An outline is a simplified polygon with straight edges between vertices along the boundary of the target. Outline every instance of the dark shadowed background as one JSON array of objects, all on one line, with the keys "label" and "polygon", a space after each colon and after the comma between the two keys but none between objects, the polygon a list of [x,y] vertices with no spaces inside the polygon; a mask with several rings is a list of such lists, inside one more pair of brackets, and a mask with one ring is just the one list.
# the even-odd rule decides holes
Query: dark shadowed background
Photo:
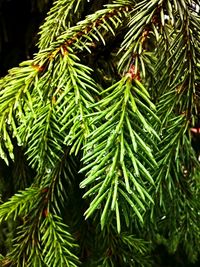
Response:
[{"label": "dark shadowed background", "polygon": [[31,57],[34,52],[36,52],[36,48],[34,46],[37,41],[37,34],[39,26],[44,18],[52,0],[19,0],[21,1],[13,0],[0,0],[0,77],[6,74],[8,69],[14,66],[18,66],[18,63]]}]

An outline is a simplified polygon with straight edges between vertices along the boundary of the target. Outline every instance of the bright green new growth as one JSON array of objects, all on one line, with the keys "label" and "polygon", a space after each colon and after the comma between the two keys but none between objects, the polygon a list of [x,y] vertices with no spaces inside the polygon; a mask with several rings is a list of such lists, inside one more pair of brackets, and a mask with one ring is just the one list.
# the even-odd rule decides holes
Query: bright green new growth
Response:
[{"label": "bright green new growth", "polygon": [[181,0],[127,1],[101,1],[97,4],[90,2],[92,14],[87,14],[87,0],[56,0],[41,27],[38,45],[39,51],[32,60],[21,63],[19,67],[10,70],[8,75],[0,80],[0,156],[8,165],[18,160],[16,148],[20,148],[28,163],[27,177],[29,172],[34,173],[29,188],[19,187],[19,192],[0,205],[0,223],[15,221],[13,238],[7,254],[0,258],[1,266],[50,266],[156,266],[150,252],[160,244],[165,245],[170,253],[176,253],[182,246],[189,260],[195,262],[198,258],[200,250],[200,238],[199,201],[200,193],[198,152],[194,152],[191,128],[199,134],[199,126],[200,50],[200,25],[199,16],[193,7],[200,1]]},{"label": "bright green new growth", "polygon": [[[107,199],[101,215],[101,223],[103,228],[111,210],[115,210],[118,233],[120,231],[120,216],[124,217],[123,210],[127,208],[130,214],[126,219],[127,223],[134,212],[143,223],[142,211],[146,210],[142,202],[146,203],[146,197],[153,202],[146,189],[150,184],[155,184],[147,168],[153,168],[157,165],[152,154],[151,148],[153,141],[157,136],[153,128],[147,121],[152,117],[148,116],[153,113],[148,106],[154,108],[154,104],[150,102],[148,93],[138,81],[132,82],[131,74],[124,77],[120,81],[101,93],[101,95],[107,95],[97,104],[102,111],[94,113],[92,123],[98,127],[88,136],[88,141],[84,147],[85,153],[83,159],[86,166],[82,170],[82,172],[87,170],[86,179],[82,181],[80,185],[82,188],[90,184],[95,184],[85,195],[93,195],[98,192],[95,197],[86,213],[86,218],[90,216],[93,212],[103,200]],[[154,114],[154,119],[158,119]]]}]

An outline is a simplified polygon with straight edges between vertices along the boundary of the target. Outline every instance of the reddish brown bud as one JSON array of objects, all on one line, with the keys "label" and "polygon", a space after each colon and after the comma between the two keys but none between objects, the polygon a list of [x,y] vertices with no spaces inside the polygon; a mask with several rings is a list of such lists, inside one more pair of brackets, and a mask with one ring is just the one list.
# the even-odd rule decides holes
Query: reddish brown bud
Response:
[{"label": "reddish brown bud", "polygon": [[132,64],[130,67],[130,68],[127,74],[128,74],[128,75],[132,80],[136,80],[135,79],[140,81],[141,79],[140,74],[138,70],[136,70],[135,65]]},{"label": "reddish brown bud", "polygon": [[43,217],[47,218],[46,217],[48,216],[48,212],[49,213],[47,208],[46,207],[43,211],[43,215],[42,213]]},{"label": "reddish brown bud", "polygon": [[48,187],[44,188],[43,188],[41,192],[43,193],[47,193],[49,189]]}]

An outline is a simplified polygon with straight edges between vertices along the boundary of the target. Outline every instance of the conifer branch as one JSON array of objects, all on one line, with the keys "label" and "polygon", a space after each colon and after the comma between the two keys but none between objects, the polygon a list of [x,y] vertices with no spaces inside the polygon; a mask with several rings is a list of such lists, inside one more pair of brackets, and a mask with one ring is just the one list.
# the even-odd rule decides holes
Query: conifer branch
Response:
[{"label": "conifer branch", "polygon": [[[142,223],[143,221],[142,214],[148,202],[152,200],[146,188],[155,183],[154,182],[148,169],[154,168],[156,165],[151,149],[151,138],[159,138],[153,128],[146,119],[145,114],[140,112],[141,104],[144,112],[153,114],[154,119],[158,119],[151,109],[155,108],[149,99],[149,94],[143,86],[132,73],[129,73],[115,84],[102,93],[109,92],[111,93],[102,99],[97,105],[102,109],[94,118],[92,123],[96,123],[103,119],[103,123],[99,126],[89,135],[87,143],[85,147],[85,154],[83,159],[86,166],[81,171],[87,171],[85,180],[81,183],[81,187],[92,185],[84,197],[96,195],[91,203],[89,208],[85,213],[87,218],[100,206],[102,207],[101,224],[103,228],[110,214],[110,207],[116,213],[118,233],[120,231],[120,225],[119,210],[124,208],[117,205],[121,203],[120,199],[125,200],[131,207]],[[141,103],[142,99],[146,104]],[[144,128],[146,132],[144,137]]]},{"label": "conifer branch", "polygon": [[[118,0],[100,7],[107,1],[89,2],[94,14],[84,17],[88,13],[86,0],[56,0],[41,29],[38,52],[33,60],[24,62],[17,68],[12,69],[6,77],[0,80],[0,156],[7,164],[13,160],[9,167],[13,184],[18,178],[14,168],[20,168],[19,160],[27,156],[29,165],[23,175],[29,188],[14,194],[16,186],[11,190],[13,196],[0,206],[1,237],[6,240],[0,258],[0,266],[80,266],[77,251],[78,246],[72,236],[74,234],[80,246],[80,258],[84,266],[151,266],[159,264],[150,260],[151,250],[162,244],[172,253],[184,252],[191,261],[196,261],[200,253],[199,246],[200,242],[199,205],[200,190],[199,175],[200,171],[199,154],[199,102],[200,60],[199,10],[196,5],[200,1],[180,0],[129,1]],[[1,166],[0,185],[5,183],[8,174],[4,174],[7,167]],[[2,200],[8,199],[2,188]],[[18,155],[18,145],[23,156]],[[9,238],[10,246],[6,245]],[[30,176],[35,178],[29,181]]]},{"label": "conifer branch", "polygon": [[[191,8],[191,4],[186,1],[180,1],[182,2],[175,7],[179,10],[180,20],[175,21],[176,27],[169,37],[168,36],[170,45],[167,50],[163,50],[162,59],[156,70],[157,77],[161,76],[156,83],[159,84],[159,94],[163,95],[164,93],[169,98],[171,93],[172,98],[171,105],[168,101],[168,107],[170,104],[170,111],[167,111],[166,118],[172,110],[175,110],[176,105],[176,113],[185,115],[194,122],[199,108],[198,101],[199,73],[200,73],[198,60],[199,56],[199,49],[200,45],[199,40],[199,33],[197,30],[199,22],[196,14]],[[165,72],[160,71],[164,68]]]},{"label": "conifer branch", "polygon": [[34,98],[33,109],[34,116],[27,112],[26,111],[25,118],[19,128],[19,134],[25,146],[29,147],[26,152],[33,167],[36,168],[42,172],[44,168],[48,169],[53,167],[62,154],[63,144],[72,145],[71,152],[75,152],[77,154],[90,130],[89,119],[85,117],[91,112],[88,107],[95,102],[91,92],[97,93],[98,91],[97,85],[91,77],[91,69],[79,63],[78,57],[63,50],[63,56],[57,56],[52,63],[49,65],[47,73],[41,74],[40,78],[35,85],[32,98]]},{"label": "conifer branch", "polygon": [[64,0],[62,1],[54,1],[53,6],[49,12],[46,18],[44,23],[40,28],[40,39],[38,45],[39,49],[44,49],[48,48],[50,44],[56,40],[56,38],[70,27],[76,23],[81,17],[81,12],[80,12],[83,8],[86,1],[84,0]]},{"label": "conifer branch", "polygon": [[[51,264],[55,264],[57,262],[64,266],[78,266],[79,261],[72,251],[76,246],[73,242],[73,238],[66,229],[66,226],[60,222],[60,218],[51,214],[50,210],[56,210],[50,203],[51,201],[53,205],[59,208],[55,198],[55,191],[56,183],[59,183],[58,179],[60,179],[60,169],[63,164],[59,163],[58,168],[58,173],[52,172],[42,179],[41,188],[30,188],[20,194],[16,194],[7,202],[0,206],[0,221],[8,219],[12,214],[14,216],[14,220],[20,216],[24,222],[18,227],[17,235],[14,246],[6,258],[2,260],[2,264],[10,262],[18,267],[27,264],[27,266],[44,266],[44,264],[48,265],[47,254],[47,246],[54,246],[50,249],[55,249],[54,245],[59,243],[65,237],[65,242],[63,243],[62,252],[60,247],[56,254],[50,257]],[[52,237],[48,231],[55,237],[54,243],[46,242],[46,249],[43,245],[42,241]],[[48,224],[50,228],[46,228]],[[59,251],[59,257],[57,256]]]},{"label": "conifer branch", "polygon": [[29,188],[16,194],[13,196],[6,202],[0,205],[0,222],[7,220],[10,216],[13,216],[13,220],[16,220],[18,216],[23,216],[27,213],[30,212],[31,207],[32,207],[37,204],[40,199],[39,200],[40,192],[39,190],[40,189],[32,187],[34,188]]},{"label": "conifer branch", "polygon": [[122,23],[122,19],[125,19],[128,15],[130,11],[132,6],[130,1],[126,1],[126,2],[107,5],[107,8],[100,10],[93,14],[88,16],[86,19],[78,23],[77,26],[72,27],[62,34],[59,37],[56,41],[52,43],[48,49],[39,51],[37,55],[34,60],[36,65],[42,66],[45,65],[48,60],[54,58],[58,53],[62,53],[63,50],[70,51],[74,51],[78,50],[79,52],[85,49],[89,52],[91,52],[90,48],[96,46],[96,42],[100,42],[105,43],[104,35],[110,32],[114,34],[113,28],[115,30],[120,27]]},{"label": "conifer branch", "polygon": [[[160,204],[164,205],[164,199],[168,198],[162,195],[169,194],[170,198],[174,198],[177,193],[177,185],[184,192],[188,194],[191,190],[190,182],[195,173],[200,167],[193,148],[191,144],[190,128],[198,119],[197,110],[199,109],[197,101],[198,97],[199,69],[197,61],[199,57],[198,47],[199,47],[198,33],[193,28],[192,23],[198,23],[196,15],[183,0],[179,7],[179,13],[181,12],[182,16],[180,21],[175,21],[176,25],[176,29],[171,36],[171,41],[168,50],[164,50],[162,60],[157,69],[161,74],[159,81],[158,79],[159,89],[161,95],[158,107],[158,114],[162,121],[162,131],[163,139],[159,145],[162,148],[158,154],[159,162],[159,174],[156,174],[157,178],[159,195],[160,199]],[[160,71],[164,66],[165,72]],[[190,30],[193,29],[194,35]]]},{"label": "conifer branch", "polygon": [[75,267],[79,265],[80,261],[79,263],[78,257],[74,255],[71,251],[78,247],[77,246],[74,242],[74,240],[70,234],[69,233],[67,228],[65,224],[63,224],[62,219],[59,217],[54,215],[54,216],[50,213],[49,212],[41,226],[41,239],[43,248],[43,252],[42,252],[46,266],[59,266],[63,267],[67,266],[71,266]]},{"label": "conifer branch", "polygon": [[31,66],[32,62],[30,61],[21,63],[20,67],[12,69],[6,77],[0,80],[0,157],[5,160],[7,164],[9,163],[7,155],[7,150],[11,159],[14,160],[13,147],[13,143],[12,138],[16,137],[20,146],[21,140],[18,133],[17,129],[18,125],[18,121],[23,119],[25,109],[32,113],[32,106],[31,91],[33,87],[34,81],[38,73],[38,71]]},{"label": "conifer branch", "polygon": [[[96,265],[107,266],[113,266],[117,265],[117,264],[121,266],[125,265],[133,267],[137,266],[138,264],[142,266],[151,266],[151,260],[149,256],[148,258],[148,253],[150,249],[150,244],[142,239],[137,239],[134,235],[130,235],[130,234],[126,232],[122,232],[120,235],[115,232],[114,229],[106,227],[102,232],[98,233],[98,237],[96,241],[96,247],[95,249],[101,252],[100,258],[96,261]],[[128,255],[130,252],[132,256],[128,258],[127,263],[121,255]],[[118,254],[117,244],[120,244],[120,248],[123,250],[122,254]],[[99,242],[102,238],[104,240],[103,245],[103,249]]]},{"label": "conifer branch", "polygon": [[[46,204],[44,208],[46,215],[49,211],[53,211],[55,214],[59,214],[61,206],[64,206],[68,200],[69,194],[70,196],[71,191],[73,191],[73,183],[75,182],[77,170],[75,169],[77,168],[76,163],[74,158],[73,160],[73,155],[69,155],[70,150],[69,146],[68,148],[66,148],[61,158],[57,162],[53,168],[46,169],[46,171],[40,181],[36,181],[42,186],[42,190],[45,194],[45,198]],[[65,188],[63,184],[65,180]]]}]

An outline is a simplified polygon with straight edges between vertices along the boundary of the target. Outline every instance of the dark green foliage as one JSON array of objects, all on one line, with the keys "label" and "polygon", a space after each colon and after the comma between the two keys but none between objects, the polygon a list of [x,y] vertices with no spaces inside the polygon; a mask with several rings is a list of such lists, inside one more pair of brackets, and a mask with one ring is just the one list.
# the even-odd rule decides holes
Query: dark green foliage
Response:
[{"label": "dark green foliage", "polygon": [[[55,0],[40,29],[37,47],[38,51],[34,58],[21,63],[18,67],[11,69],[8,74],[0,80],[0,156],[2,160],[0,181],[2,198],[0,206],[0,235],[5,242],[0,241],[0,266],[42,266],[103,266],[108,267],[123,266],[173,266],[165,260],[166,255],[174,254],[174,266],[198,262],[200,250],[200,187],[199,176],[200,172],[199,155],[199,122],[200,40],[199,1],[182,0],[126,1],[119,0],[113,1]],[[10,167],[10,177],[7,182],[5,173],[7,169],[6,164]],[[42,1],[38,8],[42,9],[47,1]],[[10,180],[14,185],[11,191],[8,184]]]}]

